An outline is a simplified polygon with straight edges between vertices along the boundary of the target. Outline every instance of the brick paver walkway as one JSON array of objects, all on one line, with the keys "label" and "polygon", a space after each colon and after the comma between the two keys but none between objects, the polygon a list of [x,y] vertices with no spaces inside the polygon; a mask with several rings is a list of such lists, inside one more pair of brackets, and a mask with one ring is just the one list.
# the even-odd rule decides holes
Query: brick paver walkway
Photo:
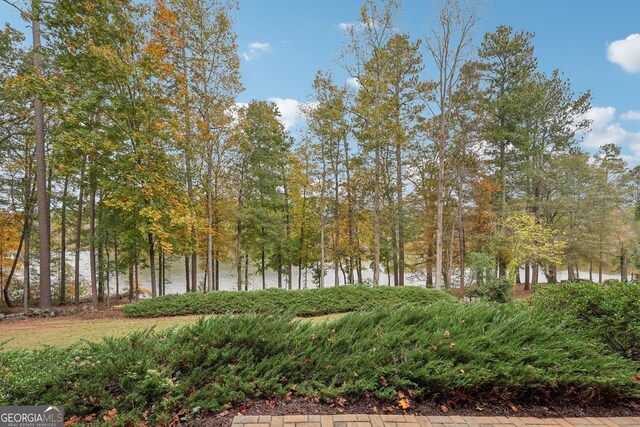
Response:
[{"label": "brick paver walkway", "polygon": [[593,417],[577,418],[546,418],[524,417],[480,417],[458,416],[432,416],[344,414],[342,415],[298,415],[276,416],[236,416],[233,421],[232,427],[497,427],[536,427],[546,426],[581,427],[640,427],[640,417],[619,417],[597,418]]}]

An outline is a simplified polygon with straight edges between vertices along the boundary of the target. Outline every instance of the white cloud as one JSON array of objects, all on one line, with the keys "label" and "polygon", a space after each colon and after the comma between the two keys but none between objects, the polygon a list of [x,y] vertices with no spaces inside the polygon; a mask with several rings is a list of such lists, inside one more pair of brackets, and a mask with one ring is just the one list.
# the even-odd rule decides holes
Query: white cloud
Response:
[{"label": "white cloud", "polygon": [[338,24],[338,28],[343,31],[347,32],[348,31],[355,26],[354,25],[353,23],[341,22],[343,23]]},{"label": "white cloud", "polygon": [[279,118],[279,120],[284,126],[286,130],[291,129],[302,116],[301,108],[302,104],[297,100],[288,98],[284,98],[272,97],[268,101],[275,103],[281,115]]},{"label": "white cloud", "polygon": [[[632,165],[640,164],[640,132],[634,132],[626,130],[622,126],[616,119],[616,112],[615,107],[593,107],[585,114],[585,118],[592,121],[590,133],[583,134],[584,138],[581,143],[582,146],[591,150],[596,149],[605,144],[610,143],[616,144],[622,148],[625,159]],[[621,118],[626,114],[622,114]]]},{"label": "white cloud", "polygon": [[271,45],[267,42],[263,43],[259,42],[253,42],[249,44],[249,48],[255,50],[257,50],[267,52],[271,50]]},{"label": "white cloud", "polygon": [[623,40],[618,40],[611,43],[607,46],[607,57],[610,62],[620,65],[625,71],[632,73],[640,72],[640,34],[632,34]]},{"label": "white cloud", "polygon": [[591,121],[591,130],[599,130],[605,128],[608,124],[614,120],[616,111],[614,107],[609,106],[607,107],[592,107],[585,113],[584,118]]},{"label": "white cloud", "polygon": [[634,120],[640,121],[640,111],[632,110],[631,110],[622,114],[620,117],[623,120],[633,121]]},{"label": "white cloud", "polygon": [[358,89],[362,86],[361,85],[358,79],[354,77],[350,77],[352,78],[348,78],[346,82],[347,84],[348,85],[354,88]]},{"label": "white cloud", "polygon": [[270,52],[272,48],[268,42],[253,42],[248,45],[249,49],[247,52],[243,52],[242,55],[245,60],[248,61],[254,60],[260,57],[263,53]]}]

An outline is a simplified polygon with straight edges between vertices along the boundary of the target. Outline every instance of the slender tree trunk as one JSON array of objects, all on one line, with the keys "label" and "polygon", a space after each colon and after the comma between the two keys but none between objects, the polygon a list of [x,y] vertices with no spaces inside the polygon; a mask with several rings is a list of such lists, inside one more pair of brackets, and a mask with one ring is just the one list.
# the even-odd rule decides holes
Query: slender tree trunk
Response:
[{"label": "slender tree trunk", "polygon": [[397,216],[396,220],[398,232],[398,247],[397,274],[397,286],[404,286],[405,280],[405,253],[404,230],[404,206],[403,191],[402,162],[402,151],[401,142],[399,141],[396,145],[395,155],[396,157],[396,187],[397,209]]},{"label": "slender tree trunk", "polygon": [[[34,109],[36,152],[37,199],[38,213],[39,258],[40,309],[51,309],[51,274],[50,236],[49,203],[47,191],[47,168],[46,161],[44,107],[37,95],[34,100]],[[40,0],[32,0],[32,8],[36,18],[32,20],[33,50],[33,62],[37,75],[42,75],[41,39],[39,16]]]},{"label": "slender tree trunk", "polygon": [[163,254],[162,247],[159,243],[158,248],[158,293],[159,297],[164,295],[164,291],[163,286],[164,286],[163,271]]},{"label": "slender tree trunk", "polygon": [[278,260],[277,265],[277,280],[278,288],[281,289],[282,287],[282,258],[281,254],[278,254],[277,259]]},{"label": "slender tree trunk", "polygon": [[184,257],[185,275],[185,281],[186,285],[185,288],[185,292],[188,293],[191,291],[190,280],[189,261],[189,257],[188,255]]},{"label": "slender tree trunk", "polygon": [[429,243],[427,251],[426,270],[427,270],[426,285],[427,288],[433,288],[433,245]]},{"label": "slender tree trunk", "polygon": [[[291,223],[289,208],[289,202],[288,183],[286,178],[283,183],[285,203],[284,205],[285,221],[286,229],[285,227],[287,245],[290,245],[291,241]],[[290,291],[292,288],[292,255],[288,249],[286,256],[287,264],[287,287]]]},{"label": "slender tree trunk", "polygon": [[325,202],[326,176],[325,154],[324,145],[324,140],[322,143],[322,168],[321,183],[320,206],[320,265],[319,284],[319,288],[324,288],[325,257],[326,257],[325,250]]},{"label": "slender tree trunk", "polygon": [[[265,272],[266,274],[265,267],[265,248],[264,243],[262,243],[261,250],[261,261],[262,285],[262,289],[265,290],[266,288],[266,281]],[[263,234],[264,236],[264,229],[262,229]]]},{"label": "slender tree trunk", "polygon": [[91,287],[92,295],[92,304],[94,309],[98,309],[98,295],[96,269],[96,259],[95,236],[95,218],[96,214],[95,210],[96,206],[96,190],[92,188],[90,198],[90,246],[89,250],[90,262]]},{"label": "slender tree trunk", "polygon": [[[105,273],[104,250],[104,244],[105,240],[103,227],[99,227],[101,236],[98,243],[97,254],[98,260],[97,264],[98,276],[98,302],[104,302],[104,297],[105,291],[104,287],[105,283]],[[103,223],[102,222],[102,209],[100,209],[99,220],[99,224]],[[102,199],[102,197],[99,198]]]},{"label": "slender tree trunk", "polygon": [[215,268],[215,280],[216,278],[215,289],[216,291],[220,290],[220,274],[219,255],[219,251],[216,251]]},{"label": "slender tree trunk", "polygon": [[302,191],[303,196],[302,201],[302,217],[300,229],[299,252],[298,265],[299,263],[298,280],[298,289],[301,289],[302,283],[303,255],[302,257],[303,252],[305,255],[305,267],[306,265],[306,259],[305,236],[306,208],[306,184]]},{"label": "slender tree trunk", "polygon": [[530,276],[530,264],[527,260],[527,262],[525,262],[525,273],[524,290],[526,291],[530,291],[531,287]]},{"label": "slender tree trunk", "polygon": [[23,294],[23,303],[24,313],[28,312],[28,308],[30,293],[30,244],[32,224],[31,219],[28,215],[26,220],[27,224],[25,230],[24,250],[23,267],[23,287],[24,285]]},{"label": "slender tree trunk", "polygon": [[66,297],[66,218],[67,198],[69,177],[68,174],[65,178],[64,182],[61,212],[61,246],[60,253],[61,251],[60,274],[60,290],[59,303],[64,304]]},{"label": "slender tree trunk", "polygon": [[398,224],[393,224],[391,231],[391,245],[392,249],[391,253],[392,259],[393,279],[393,283],[394,287],[399,286],[399,280],[398,273],[399,275],[398,254],[398,244],[396,226]]},{"label": "slender tree trunk", "polygon": [[589,281],[593,282],[593,262],[591,259],[589,262]]},{"label": "slender tree trunk", "polygon": [[8,290],[19,260],[22,247],[25,241],[25,236],[27,231],[28,223],[28,215],[25,211],[25,219],[23,222],[23,227],[19,243],[14,260],[13,259],[12,265],[3,288],[3,296],[7,307],[11,308],[12,304],[10,299]]},{"label": "slender tree trunk", "polygon": [[249,261],[249,257],[248,253],[246,254],[245,255],[245,267],[244,276],[245,274],[244,287],[245,291],[248,291],[248,281]]},{"label": "slender tree trunk", "polygon": [[351,188],[350,165],[349,147],[347,135],[343,139],[343,143],[345,159],[345,166],[346,180],[345,185],[346,189],[347,215],[348,241],[348,250],[349,260],[348,271],[349,269],[348,278],[348,283],[353,285],[354,281],[353,272],[355,261],[353,252],[354,250],[354,224],[353,226],[354,217]]},{"label": "slender tree trunk", "polygon": [[340,259],[339,249],[340,231],[340,216],[339,193],[339,176],[338,172],[337,159],[333,165],[334,171],[334,207],[333,230],[333,242],[334,280],[334,287],[338,287],[340,284],[340,273],[339,269]]},{"label": "slender tree trunk", "polygon": [[133,299],[134,285],[134,281],[133,264],[130,264],[128,268],[129,292],[128,290],[129,301],[130,303]]},{"label": "slender tree trunk", "polygon": [[[242,290],[242,260],[243,256],[242,251],[242,227],[241,220],[237,218],[236,227],[236,259],[237,281],[237,290],[240,291]],[[239,203],[240,209],[241,207],[241,203]]]},{"label": "slender tree trunk", "polygon": [[79,304],[80,282],[80,259],[81,239],[82,223],[83,201],[83,182],[87,158],[86,155],[83,159],[80,176],[79,187],[78,206],[77,223],[76,227],[75,246],[74,285],[74,302],[77,307]]},{"label": "slender tree trunk", "polygon": [[155,269],[155,260],[154,239],[152,233],[147,233],[149,248],[150,269],[152,298],[155,298],[157,295]]},{"label": "slender tree trunk", "polygon": [[110,268],[109,270],[110,262],[110,257],[108,248],[106,244],[105,244],[106,266],[106,303],[108,308],[110,305]]},{"label": "slender tree trunk", "polygon": [[620,280],[624,282],[628,281],[627,264],[626,250],[623,245],[621,248],[620,255],[620,260],[621,278]]},{"label": "slender tree trunk", "polygon": [[134,276],[135,290],[135,298],[137,302],[139,299],[140,291],[139,286],[139,282],[138,255],[137,248],[136,250],[136,258],[134,266],[134,270],[135,278]]},{"label": "slender tree trunk", "polygon": [[120,296],[119,281],[119,267],[118,246],[117,237],[114,237],[114,266],[115,274],[116,292],[116,296],[118,300]]},{"label": "slender tree trunk", "polygon": [[[381,236],[381,185],[380,181],[381,177],[380,165],[381,161],[380,144],[380,137],[378,134],[375,149],[375,170],[374,177],[375,181],[374,202],[374,249],[373,272],[373,286],[378,286],[380,281],[380,252],[381,246],[380,242]],[[378,129],[377,132],[381,132]]]},{"label": "slender tree trunk", "polygon": [[[183,45],[181,50],[184,79],[184,88],[186,100],[185,105],[185,137],[186,143],[184,151],[188,193],[190,200],[194,202],[193,181],[191,162],[191,157],[189,151],[192,143],[191,138],[191,114],[189,94],[189,72],[188,63],[186,55],[186,46]],[[193,292],[197,292],[197,239],[195,225],[191,225],[191,237],[194,245],[191,255],[191,283]],[[187,286],[189,281],[187,278]]]},{"label": "slender tree trunk", "polygon": [[599,237],[599,252],[598,273],[598,283],[602,283],[603,281],[603,235],[601,230]]}]

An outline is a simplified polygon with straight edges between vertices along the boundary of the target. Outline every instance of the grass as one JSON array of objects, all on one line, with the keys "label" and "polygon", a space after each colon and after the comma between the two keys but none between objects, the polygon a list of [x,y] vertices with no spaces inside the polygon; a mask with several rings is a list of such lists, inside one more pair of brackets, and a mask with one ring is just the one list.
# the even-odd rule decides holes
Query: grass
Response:
[{"label": "grass", "polygon": [[389,307],[398,307],[408,305],[425,305],[444,300],[455,300],[445,292],[414,287],[386,288],[388,287],[371,288],[360,286],[344,286],[335,288],[290,291],[275,289],[252,292],[231,292],[193,293],[165,296],[128,305],[123,308],[124,315],[128,317],[150,317],[204,314],[285,313],[289,313],[296,316],[307,317],[361,310],[365,311]]},{"label": "grass", "polygon": [[476,399],[486,397],[540,403],[563,399],[585,404],[640,397],[640,384],[635,380],[640,372],[638,364],[611,353],[586,333],[571,329],[565,318],[517,304],[464,304],[448,300],[421,307],[413,306],[349,314],[325,322],[293,321],[291,315],[242,315],[203,319],[178,329],[146,331],[62,349],[51,347],[34,351],[0,351],[0,396],[0,405],[64,404],[70,415],[98,414],[98,419],[113,407],[118,410],[117,426],[146,416],[151,425],[167,425],[173,417],[189,419],[198,413],[217,413],[229,403],[238,403],[252,397],[260,398],[282,396],[291,392],[320,399],[368,395],[396,403],[399,390],[415,399]]},{"label": "grass", "polygon": [[[0,342],[4,342],[4,349],[22,349],[29,350],[40,349],[46,346],[67,347],[82,341],[98,342],[106,338],[122,337],[128,334],[152,328],[157,331],[193,324],[204,316],[196,315],[160,318],[141,318],[135,319],[109,318],[88,320],[75,318],[42,319],[34,322],[0,323]],[[340,313],[307,318],[298,318],[302,321],[315,324],[334,320],[344,315]]]},{"label": "grass", "polygon": [[4,349],[36,349],[48,346],[66,347],[83,340],[97,342],[106,337],[120,337],[132,332],[143,330],[153,327],[157,330],[161,330],[193,323],[202,316],[193,315],[181,317],[138,319],[102,318],[88,320],[75,318],[64,318],[44,319],[35,321],[0,323],[0,342],[5,342]]}]

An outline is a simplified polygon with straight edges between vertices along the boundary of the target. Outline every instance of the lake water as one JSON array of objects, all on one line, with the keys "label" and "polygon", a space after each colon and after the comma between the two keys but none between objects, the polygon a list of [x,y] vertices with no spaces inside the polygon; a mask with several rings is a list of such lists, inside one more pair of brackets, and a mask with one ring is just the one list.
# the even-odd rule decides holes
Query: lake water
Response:
[{"label": "lake water", "polygon": [[[179,294],[185,292],[185,277],[184,258],[171,256],[166,259],[166,294]],[[237,289],[237,274],[235,265],[228,263],[220,263],[220,290],[233,291]],[[262,289],[261,275],[250,264],[249,284],[248,289],[253,290]],[[426,278],[423,274],[406,273],[405,284],[409,286],[425,286]],[[90,275],[88,252],[82,252],[81,257],[81,265],[80,272],[82,280],[88,283]],[[303,270],[301,287],[311,289],[317,287],[312,278],[312,269]],[[147,289],[151,288],[150,272],[149,268],[140,268],[139,273],[140,285]],[[267,288],[277,288],[277,273],[269,269],[266,274]],[[325,287],[334,287],[334,272],[331,264],[325,266],[327,270],[325,277]],[[121,292],[128,287],[128,274],[120,274],[120,281]],[[372,282],[373,274],[371,269],[363,269],[363,280]],[[298,268],[293,266],[293,289],[298,289]],[[389,284],[388,275],[381,272],[381,285],[385,286]],[[204,282],[204,269],[198,269],[199,286]],[[619,279],[619,274],[603,274],[603,280],[610,279]],[[567,280],[567,271],[558,271],[558,280]],[[113,274],[110,281],[111,292],[115,292],[115,279]],[[588,279],[588,271],[580,273],[580,279]],[[282,274],[283,288],[287,288],[286,275]],[[540,272],[538,281],[543,283],[547,279]],[[73,254],[70,254],[69,261],[70,266],[74,264]],[[344,285],[344,277],[340,271],[340,284]],[[524,279],[524,269],[522,269],[520,278]],[[594,271],[594,279],[597,280],[597,271]],[[391,274],[391,284],[393,284],[393,278]]]}]

